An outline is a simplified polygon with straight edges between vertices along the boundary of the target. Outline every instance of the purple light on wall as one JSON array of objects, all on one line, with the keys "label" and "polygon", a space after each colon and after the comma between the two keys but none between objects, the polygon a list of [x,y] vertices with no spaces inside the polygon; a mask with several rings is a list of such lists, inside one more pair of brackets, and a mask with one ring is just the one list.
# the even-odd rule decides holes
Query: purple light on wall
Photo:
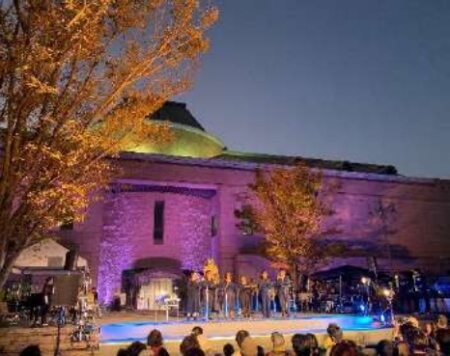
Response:
[{"label": "purple light on wall", "polygon": [[182,268],[189,270],[201,270],[206,259],[211,257],[210,219],[210,200],[194,197],[184,198],[179,200],[180,208],[180,222],[182,235],[181,244],[181,256]]},{"label": "purple light on wall", "polygon": [[108,303],[113,300],[114,293],[120,291],[122,274],[123,270],[130,269],[133,262],[132,255],[132,249],[133,229],[138,222],[138,215],[133,213],[133,205],[125,194],[113,194],[107,204],[107,214],[103,228],[103,238],[100,247],[100,258],[98,282],[98,286],[99,300],[104,303]]}]

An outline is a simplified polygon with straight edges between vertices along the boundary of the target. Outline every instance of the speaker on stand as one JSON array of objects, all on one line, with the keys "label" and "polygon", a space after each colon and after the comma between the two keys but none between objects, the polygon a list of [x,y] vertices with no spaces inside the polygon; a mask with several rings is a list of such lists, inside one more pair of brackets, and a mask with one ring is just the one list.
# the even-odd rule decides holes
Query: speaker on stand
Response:
[{"label": "speaker on stand", "polygon": [[66,254],[64,269],[67,270],[75,270],[77,266],[78,254],[76,250],[69,250]]}]

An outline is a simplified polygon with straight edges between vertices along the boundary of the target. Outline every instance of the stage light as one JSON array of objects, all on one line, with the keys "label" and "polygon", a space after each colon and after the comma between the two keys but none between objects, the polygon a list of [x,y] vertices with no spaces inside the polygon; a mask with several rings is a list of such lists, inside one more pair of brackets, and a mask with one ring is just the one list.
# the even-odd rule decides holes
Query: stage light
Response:
[{"label": "stage light", "polygon": [[365,306],[366,305],[362,304],[360,306],[361,311],[364,312],[365,310]]},{"label": "stage light", "polygon": [[385,297],[389,299],[392,299],[394,294],[392,290],[385,288],[382,292]]}]

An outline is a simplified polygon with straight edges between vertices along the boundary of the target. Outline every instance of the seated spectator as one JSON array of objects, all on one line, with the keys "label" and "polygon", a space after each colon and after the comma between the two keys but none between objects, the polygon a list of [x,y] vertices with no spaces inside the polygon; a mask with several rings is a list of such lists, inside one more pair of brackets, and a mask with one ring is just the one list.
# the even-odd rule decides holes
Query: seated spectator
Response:
[{"label": "seated spectator", "polygon": [[330,356],[359,356],[359,351],[357,346],[356,343],[350,340],[342,340],[334,345],[331,349]]},{"label": "seated spectator", "polygon": [[251,337],[252,336],[247,336],[243,341],[240,347],[241,355],[244,356],[257,356],[258,354],[258,346],[255,342]]},{"label": "seated spectator", "polygon": [[438,329],[436,332],[436,340],[439,346],[441,353],[445,355],[450,355],[450,329]]},{"label": "seated spectator", "polygon": [[196,336],[201,348],[205,353],[207,355],[212,355],[213,353],[212,346],[210,342],[205,336],[203,332],[203,328],[199,326],[195,326],[192,330],[192,334]]},{"label": "seated spectator", "polygon": [[156,329],[153,329],[149,334],[147,338],[147,344],[149,347],[152,353],[152,355],[157,356],[169,356],[169,354],[167,350],[163,347],[163,339],[162,335],[160,331]]},{"label": "seated spectator", "polygon": [[320,354],[320,350],[318,341],[315,335],[310,333],[307,333],[305,339],[305,345],[310,351],[312,356],[313,355],[318,355]]},{"label": "seated spectator", "polygon": [[235,339],[240,351],[235,352],[234,355],[251,356],[255,356],[259,355],[258,351],[258,347],[255,342],[251,337],[248,331],[246,330],[241,330],[236,333],[236,335]]},{"label": "seated spectator", "polygon": [[413,336],[414,333],[419,329],[411,323],[407,322],[401,325],[400,324],[399,331],[400,331],[399,336],[400,341],[404,341],[409,345],[411,345]]},{"label": "seated spectator", "polygon": [[376,355],[379,356],[390,356],[394,355],[394,347],[393,342],[392,342],[389,340],[382,340],[377,344],[376,349]]},{"label": "seated spectator", "polygon": [[440,314],[437,319],[436,324],[437,329],[448,329],[448,321],[446,316],[442,314]]},{"label": "seated spectator", "polygon": [[[179,347],[181,355],[185,356],[188,355],[188,351],[190,352],[189,355],[192,355],[199,352],[197,351],[200,350],[204,353],[201,349],[198,340],[196,336],[192,334],[190,334],[183,339]],[[196,349],[193,351],[189,351],[191,349]]]},{"label": "seated spectator", "polygon": [[394,349],[394,356],[410,356],[410,354],[409,347],[407,343],[403,341],[400,342],[399,341]]},{"label": "seated spectator", "polygon": [[412,316],[411,316],[406,319],[405,324],[409,324],[416,328],[419,328],[419,323],[418,319]]},{"label": "seated spectator", "polygon": [[128,353],[126,349],[120,348],[122,349],[119,349],[116,355],[117,356],[128,356]]},{"label": "seated spectator", "polygon": [[145,344],[141,342],[137,341],[135,341],[129,346],[128,347],[126,350],[128,356],[139,356],[143,350],[146,350],[147,348]]},{"label": "seated spectator", "polygon": [[246,337],[250,336],[249,332],[246,330],[240,330],[236,333],[235,340],[237,344],[239,348],[240,347],[243,341]]},{"label": "seated spectator", "polygon": [[429,341],[427,335],[421,330],[416,328],[415,330],[410,332],[410,334],[408,338],[409,345],[413,355],[428,354],[429,354],[428,349],[429,351]]},{"label": "seated spectator", "polygon": [[296,356],[308,356],[310,355],[310,351],[307,347],[306,336],[305,334],[294,334],[292,337],[291,341],[293,350]]},{"label": "seated spectator", "polygon": [[197,347],[193,347],[186,350],[186,352],[182,355],[185,356],[205,356],[205,354],[203,350],[201,348]]},{"label": "seated spectator", "polygon": [[29,345],[20,352],[20,356],[41,356],[41,351],[38,345]]},{"label": "seated spectator", "polygon": [[272,347],[272,351],[268,352],[265,356],[287,355],[291,355],[293,354],[287,351],[286,352],[286,348],[284,336],[281,333],[277,332],[273,332],[271,335]]},{"label": "seated spectator", "polygon": [[232,344],[228,343],[223,346],[223,352],[224,356],[230,356],[234,354],[235,350]]},{"label": "seated spectator", "polygon": [[327,335],[324,341],[324,348],[326,349],[330,349],[330,348],[343,340],[343,333],[341,329],[338,325],[334,323],[330,323],[327,328]]}]

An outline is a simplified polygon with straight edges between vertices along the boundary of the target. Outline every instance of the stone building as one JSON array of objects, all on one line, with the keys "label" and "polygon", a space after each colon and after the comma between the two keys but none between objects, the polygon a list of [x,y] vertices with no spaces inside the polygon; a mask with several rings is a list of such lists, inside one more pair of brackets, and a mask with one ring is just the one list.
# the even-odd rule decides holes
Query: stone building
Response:
[{"label": "stone building", "polygon": [[336,213],[333,217],[340,227],[340,232],[329,238],[344,241],[352,246],[352,255],[330,261],[333,265],[352,264],[367,267],[367,257],[376,257],[381,269],[398,270],[420,268],[431,273],[441,274],[450,270],[450,181],[437,179],[420,179],[399,175],[394,167],[369,164],[234,152],[229,150],[219,139],[206,132],[186,108],[185,104],[168,102],[152,118],[169,122],[175,133],[175,139],[170,143],[158,146],[147,144],[122,154],[118,160],[122,172],[111,184],[103,199],[91,205],[85,222],[61,231],[62,241],[78,250],[79,254],[88,260],[93,280],[98,287],[101,300],[108,301],[120,290],[129,289],[131,284],[141,286],[142,308],[152,308],[156,295],[169,291],[183,270],[201,269],[206,258],[213,257],[221,270],[256,275],[259,270],[268,266],[268,261],[254,253],[261,236],[244,236],[236,226],[237,222],[234,212],[240,208],[249,183],[253,182],[255,168],[270,170],[274,166],[289,166],[301,160],[309,165],[323,170],[325,179],[337,179],[341,183],[334,208]]}]

